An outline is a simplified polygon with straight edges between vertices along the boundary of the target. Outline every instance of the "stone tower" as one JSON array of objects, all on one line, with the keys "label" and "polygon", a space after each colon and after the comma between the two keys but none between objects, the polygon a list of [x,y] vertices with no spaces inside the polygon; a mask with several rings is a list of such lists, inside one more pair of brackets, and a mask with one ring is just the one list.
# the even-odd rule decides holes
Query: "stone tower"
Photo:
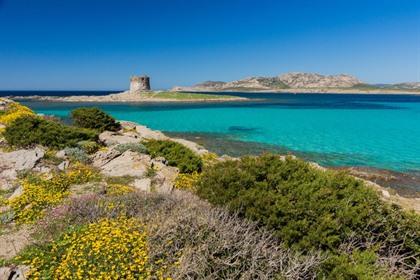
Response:
[{"label": "stone tower", "polygon": [[151,90],[150,83],[150,78],[147,76],[132,76],[130,80],[130,92],[134,92],[149,91]]}]

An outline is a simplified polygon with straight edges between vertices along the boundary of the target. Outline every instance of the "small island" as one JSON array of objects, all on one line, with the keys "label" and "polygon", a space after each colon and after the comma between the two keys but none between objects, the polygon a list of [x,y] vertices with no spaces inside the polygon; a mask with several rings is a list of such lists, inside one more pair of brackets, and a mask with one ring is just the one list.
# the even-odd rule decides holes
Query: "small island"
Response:
[{"label": "small island", "polygon": [[151,102],[211,102],[234,101],[244,101],[248,98],[227,95],[199,93],[191,93],[180,91],[152,91],[150,84],[150,77],[146,76],[133,76],[130,80],[130,86],[129,90],[123,92],[105,95],[95,95],[61,96],[42,96],[38,95],[26,96],[12,96],[11,98],[18,100],[33,100],[59,102],[99,102],[103,103],[124,102],[136,103]]}]

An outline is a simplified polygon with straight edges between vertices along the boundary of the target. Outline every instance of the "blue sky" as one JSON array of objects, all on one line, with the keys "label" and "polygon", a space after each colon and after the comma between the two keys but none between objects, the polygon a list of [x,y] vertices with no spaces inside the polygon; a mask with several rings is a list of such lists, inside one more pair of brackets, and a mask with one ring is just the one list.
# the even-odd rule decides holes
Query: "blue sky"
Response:
[{"label": "blue sky", "polygon": [[255,75],[272,76],[291,71],[314,72],[325,74],[349,73],[371,83],[389,83],[407,81],[420,81],[420,0],[293,0],[147,0],[0,0],[0,89],[57,89],[106,90],[127,88],[129,76],[136,74],[147,74],[151,76],[153,88],[167,88],[177,85],[189,85],[206,80],[218,80],[227,81]]}]

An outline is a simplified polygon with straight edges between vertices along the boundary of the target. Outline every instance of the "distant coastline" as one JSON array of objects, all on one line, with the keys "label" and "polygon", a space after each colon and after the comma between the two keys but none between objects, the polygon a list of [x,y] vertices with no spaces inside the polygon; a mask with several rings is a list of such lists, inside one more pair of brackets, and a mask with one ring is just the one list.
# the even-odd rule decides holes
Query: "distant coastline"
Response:
[{"label": "distant coastline", "polygon": [[215,95],[203,93],[197,93],[156,91],[157,92],[132,92],[128,91],[124,92],[104,95],[81,95],[59,96],[30,95],[26,96],[7,96],[14,100],[33,100],[38,101],[61,102],[71,102],[78,103],[76,102],[110,103],[132,103],[163,102],[213,102],[236,101],[244,101],[249,99],[242,97],[225,95]]}]

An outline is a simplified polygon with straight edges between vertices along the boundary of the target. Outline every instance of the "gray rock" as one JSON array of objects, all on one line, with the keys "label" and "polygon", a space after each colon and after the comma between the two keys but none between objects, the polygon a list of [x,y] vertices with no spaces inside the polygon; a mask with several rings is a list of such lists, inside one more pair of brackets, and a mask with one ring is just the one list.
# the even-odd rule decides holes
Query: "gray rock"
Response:
[{"label": "gray rock", "polygon": [[11,190],[14,186],[14,185],[12,181],[13,180],[9,180],[5,178],[1,178],[1,173],[0,175],[0,190],[6,191]]},{"label": "gray rock", "polygon": [[44,150],[38,147],[30,150],[20,150],[8,153],[0,153],[0,170],[8,169],[12,168],[18,171],[27,170],[32,169],[45,154]]},{"label": "gray rock", "polygon": [[22,186],[18,186],[12,194],[8,199],[10,200],[15,198],[18,197],[23,194],[23,190]]},{"label": "gray rock", "polygon": [[181,139],[175,138],[176,139],[172,139],[172,141],[176,142],[185,146],[191,150],[198,155],[202,155],[210,152],[201,146],[196,143],[185,139]]},{"label": "gray rock", "polygon": [[66,160],[62,162],[56,167],[60,170],[63,171],[67,169],[69,167],[70,163],[68,160]]},{"label": "gray rock", "polygon": [[120,133],[116,132],[105,131],[99,135],[99,140],[105,144],[107,146],[112,146],[117,144],[136,143],[140,142],[141,140],[140,136],[137,133],[133,132]]},{"label": "gray rock", "polygon": [[179,173],[179,172],[178,168],[174,167],[166,166],[162,166],[157,168],[155,177],[153,179],[154,187],[156,191],[156,192],[163,193],[169,193],[173,190],[175,182],[176,179]]},{"label": "gray rock", "polygon": [[140,178],[144,176],[150,166],[151,160],[150,156],[146,155],[141,155],[135,152],[129,151],[125,151],[122,155],[115,158],[110,161],[104,165],[100,167],[102,173],[108,176],[129,176],[136,177]]},{"label": "gray rock", "polygon": [[62,159],[66,158],[67,155],[65,149],[58,151],[55,156],[58,158]]},{"label": "gray rock", "polygon": [[0,280],[24,280],[26,279],[25,275],[29,272],[30,268],[29,266],[21,265],[17,266],[3,267],[0,268]]},{"label": "gray rock", "polygon": [[122,154],[122,153],[114,149],[110,149],[103,151],[99,151],[93,155],[92,160],[92,165],[95,167],[101,167]]},{"label": "gray rock", "polygon": [[149,178],[143,178],[141,179],[136,179],[133,183],[133,187],[141,191],[150,192],[151,190],[152,180]]},{"label": "gray rock", "polygon": [[141,125],[137,125],[136,128],[137,133],[143,138],[145,139],[164,140],[168,140],[169,138],[159,131],[156,131],[152,130],[145,126]]},{"label": "gray rock", "polygon": [[130,130],[135,130],[137,125],[136,123],[128,121],[120,121],[121,126],[123,129]]}]

